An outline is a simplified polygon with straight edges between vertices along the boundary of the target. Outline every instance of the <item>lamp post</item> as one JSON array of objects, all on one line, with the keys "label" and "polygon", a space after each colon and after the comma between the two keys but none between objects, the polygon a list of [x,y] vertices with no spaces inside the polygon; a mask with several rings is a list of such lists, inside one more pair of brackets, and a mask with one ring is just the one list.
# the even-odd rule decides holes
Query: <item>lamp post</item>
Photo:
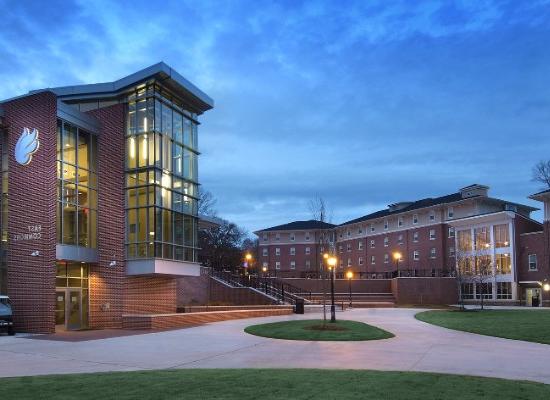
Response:
[{"label": "lamp post", "polygon": [[393,255],[393,257],[396,263],[396,269],[397,277],[399,277],[399,262],[401,261],[402,257],[401,253],[399,252],[394,252]]},{"label": "lamp post", "polygon": [[248,269],[250,268],[252,259],[252,255],[249,253],[248,252],[245,256],[246,263],[246,267],[245,274],[248,274],[250,280],[250,274],[249,276]]},{"label": "lamp post", "polygon": [[324,261],[321,265],[323,266],[323,271],[321,271],[321,275],[323,284],[323,320],[325,324],[326,322],[326,288],[324,268],[324,264],[325,262],[328,264],[329,253],[324,253],[323,256]]},{"label": "lamp post", "polygon": [[350,269],[346,274],[347,279],[348,277],[349,285],[349,306],[351,309],[352,305],[352,294],[351,281],[353,277],[353,273]]},{"label": "lamp post", "polygon": [[266,274],[268,269],[267,266],[264,265],[262,268],[263,276],[264,285],[265,293],[267,293],[267,278]]},{"label": "lamp post", "polygon": [[335,269],[337,262],[337,258],[335,257],[329,257],[327,260],[331,274],[331,323],[335,323],[336,321],[335,308],[335,302],[334,283],[334,279]]}]

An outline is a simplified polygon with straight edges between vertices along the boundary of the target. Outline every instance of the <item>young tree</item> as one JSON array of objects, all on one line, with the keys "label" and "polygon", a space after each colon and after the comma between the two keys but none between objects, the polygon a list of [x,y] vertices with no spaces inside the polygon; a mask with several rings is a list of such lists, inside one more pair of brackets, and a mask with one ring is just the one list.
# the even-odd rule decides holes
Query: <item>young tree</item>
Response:
[{"label": "young tree", "polygon": [[461,250],[457,250],[455,253],[456,261],[455,276],[458,290],[460,310],[465,310],[464,300],[464,296],[463,289],[465,284],[472,283],[473,279],[472,278],[473,273],[472,264],[472,257],[467,251]]},{"label": "young tree", "polygon": [[532,181],[540,183],[544,185],[544,189],[550,188],[550,160],[542,160],[533,166],[532,173]]},{"label": "young tree", "polygon": [[475,267],[473,276],[473,281],[476,285],[476,294],[478,286],[481,288],[480,299],[480,307],[482,311],[484,307],[485,287],[486,289],[487,283],[494,282],[495,271],[493,265],[491,256],[479,250],[475,250],[473,255],[475,262]]},{"label": "young tree", "polygon": [[[330,249],[333,242],[331,239],[335,232],[327,230],[319,230],[315,232],[317,244],[317,249],[318,249],[315,260],[317,264],[318,272],[317,276],[322,278],[323,288],[323,320],[326,324],[326,307],[327,285],[327,268],[326,261],[323,257],[324,253],[332,253],[334,249]],[[327,222],[332,218],[328,216],[327,206],[324,198],[316,195],[309,203],[309,210],[313,219],[322,222]]]}]

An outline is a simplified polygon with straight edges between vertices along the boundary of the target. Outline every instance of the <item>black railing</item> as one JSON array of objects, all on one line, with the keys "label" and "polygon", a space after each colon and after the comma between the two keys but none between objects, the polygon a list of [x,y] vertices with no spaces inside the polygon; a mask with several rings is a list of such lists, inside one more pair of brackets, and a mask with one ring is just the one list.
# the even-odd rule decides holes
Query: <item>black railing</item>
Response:
[{"label": "black railing", "polygon": [[[445,269],[410,269],[400,268],[399,272],[395,270],[382,272],[354,271],[353,279],[391,279],[399,277],[452,277],[456,276],[455,272]],[[285,271],[281,270],[276,274],[271,275],[268,279],[302,278],[300,279],[323,279],[323,273],[306,271],[297,271],[293,270]],[[346,279],[345,271],[337,271],[335,274],[336,279]],[[326,274],[324,278],[328,279]]]},{"label": "black railing", "polygon": [[240,275],[234,274],[228,271],[220,271],[212,270],[211,275],[216,278],[229,284],[236,287],[248,287],[260,291],[282,303],[287,303],[294,304],[298,301],[310,302],[312,297],[311,292],[279,280],[275,278],[264,277],[260,277],[253,275]]}]

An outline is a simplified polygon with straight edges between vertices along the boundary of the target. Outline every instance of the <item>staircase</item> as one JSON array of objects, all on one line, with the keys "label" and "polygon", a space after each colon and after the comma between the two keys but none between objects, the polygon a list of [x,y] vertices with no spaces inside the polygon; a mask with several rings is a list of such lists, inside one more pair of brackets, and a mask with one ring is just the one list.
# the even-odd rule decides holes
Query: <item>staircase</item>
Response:
[{"label": "staircase", "polygon": [[220,283],[233,288],[248,288],[269,299],[275,304],[289,304],[293,305],[298,302],[302,302],[306,304],[311,303],[312,293],[287,283],[271,279],[261,278],[249,275],[247,276],[236,275],[226,271],[213,271],[211,273],[211,278]]}]

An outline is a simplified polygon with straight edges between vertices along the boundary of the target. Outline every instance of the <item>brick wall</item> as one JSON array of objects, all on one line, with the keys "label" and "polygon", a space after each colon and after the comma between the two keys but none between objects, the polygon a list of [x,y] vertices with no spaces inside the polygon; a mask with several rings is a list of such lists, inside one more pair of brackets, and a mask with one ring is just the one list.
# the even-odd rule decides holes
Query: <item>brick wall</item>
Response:
[{"label": "brick wall", "polygon": [[[8,126],[9,144],[9,214],[8,293],[13,303],[15,326],[17,331],[47,333],[55,331],[55,264],[57,187],[56,158],[56,119],[57,109],[56,96],[50,92],[42,92],[4,103],[5,119]],[[29,165],[23,166],[15,162],[14,149],[24,127],[39,129],[40,146]],[[15,234],[28,233],[29,225],[41,225],[41,238],[37,240],[12,240]],[[39,256],[30,256],[33,251],[39,251]]]},{"label": "brick wall", "polygon": [[202,275],[197,277],[186,277],[177,279],[177,307],[187,305],[203,305],[209,303],[210,287],[210,278],[206,275]]},{"label": "brick wall", "polygon": [[177,299],[176,290],[176,279],[169,277],[127,277],[125,281],[124,290],[124,314],[151,314],[174,313],[177,311],[176,303]]},{"label": "brick wall", "polygon": [[394,278],[391,283],[392,291],[397,304],[412,304],[416,305],[445,304],[456,304],[458,301],[458,292],[455,278]]},{"label": "brick wall", "polygon": [[[355,293],[391,293],[391,279],[358,279],[356,280],[352,280],[352,291]],[[323,291],[323,280],[315,279],[279,279],[282,281],[311,292],[320,293]],[[346,293],[349,291],[349,281],[342,279],[335,279],[335,292]],[[330,290],[330,282],[327,278],[325,282],[327,290]]]},{"label": "brick wall", "polygon": [[[97,265],[92,265],[90,271],[90,310],[89,325],[94,328],[122,328],[123,294],[125,274],[124,265],[125,216],[124,211],[124,168],[125,152],[124,129],[124,108],[122,104],[112,106],[88,112],[101,122],[101,127],[98,144],[98,245],[99,261]],[[116,267],[109,266],[112,261],[116,261]]]}]

